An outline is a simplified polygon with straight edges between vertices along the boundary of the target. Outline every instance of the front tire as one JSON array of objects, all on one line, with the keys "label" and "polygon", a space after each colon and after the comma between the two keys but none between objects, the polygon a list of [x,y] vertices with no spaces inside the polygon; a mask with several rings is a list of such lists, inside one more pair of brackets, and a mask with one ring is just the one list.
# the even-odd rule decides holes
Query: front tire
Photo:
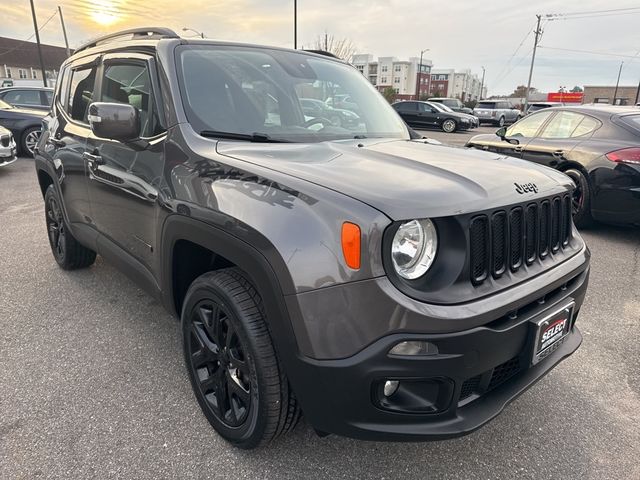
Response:
[{"label": "front tire", "polygon": [[591,212],[591,193],[589,181],[585,174],[577,168],[569,168],[563,172],[571,178],[575,186],[572,196],[572,207],[573,221],[578,228],[587,228],[593,225],[594,221]]},{"label": "front tire", "polygon": [[444,132],[447,133],[451,133],[455,132],[457,128],[457,123],[454,121],[456,120],[448,119],[443,122],[441,127]]},{"label": "front tire", "polygon": [[71,233],[65,223],[59,198],[53,185],[49,185],[45,193],[45,216],[49,241],[52,253],[59,266],[65,270],[73,270],[88,267],[94,263],[96,256],[96,252],[81,245]]},{"label": "front tire", "polygon": [[274,350],[263,310],[261,297],[239,269],[230,268],[206,273],[196,279],[188,289],[181,315],[185,361],[196,398],[208,421],[221,436],[238,448],[249,449],[266,444],[281,434],[294,428],[300,416],[300,411]]}]

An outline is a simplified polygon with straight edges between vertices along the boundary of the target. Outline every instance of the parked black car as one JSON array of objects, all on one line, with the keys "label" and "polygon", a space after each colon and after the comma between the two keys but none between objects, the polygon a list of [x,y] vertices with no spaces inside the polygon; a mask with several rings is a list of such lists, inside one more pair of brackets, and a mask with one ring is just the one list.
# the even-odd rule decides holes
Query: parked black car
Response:
[{"label": "parked black car", "polygon": [[[356,69],[339,60],[303,51],[181,38],[169,29],[136,29],[101,38],[78,49],[62,66],[54,104],[37,150],[36,170],[45,205],[45,218],[52,255],[63,270],[88,267],[99,253],[127,273],[181,319],[185,362],[196,398],[209,422],[225,439],[242,448],[254,448],[293,428],[302,413],[317,431],[378,440],[409,440],[447,438],[471,432],[496,416],[506,405],[578,348],[582,337],[575,324],[589,279],[589,251],[570,220],[571,179],[551,169],[514,160],[495,161],[494,154],[430,144],[412,135],[404,122]],[[298,96],[321,98],[338,86],[356,103],[362,120],[357,130],[338,127],[323,117],[306,118]],[[531,212],[542,220],[531,224]]]},{"label": "parked black car", "polygon": [[460,130],[466,130],[475,127],[475,122],[466,114],[455,112],[447,112],[442,109],[424,101],[401,101],[393,104],[392,106],[406,123],[413,128],[419,129],[432,128],[438,128],[447,133],[451,133]]},{"label": "parked black car", "polygon": [[608,223],[640,225],[640,111],[635,107],[601,106],[577,106],[545,109],[529,115],[508,128],[499,129],[495,134],[477,135],[468,142],[467,146],[506,154],[514,157],[521,158],[560,170],[570,176],[576,185],[573,195],[573,206],[574,220],[578,226],[588,226],[594,220]]},{"label": "parked black car", "polygon": [[466,114],[473,115],[473,109],[465,106],[458,98],[433,97],[428,99],[429,102],[445,105],[455,112],[465,113]]},{"label": "parked black car", "polygon": [[0,99],[15,107],[42,110],[46,111],[50,110],[53,98],[53,89],[44,87],[8,87],[4,88],[0,88]]},{"label": "parked black car", "polygon": [[43,111],[14,107],[0,99],[0,125],[11,131],[22,154],[26,155],[33,156],[35,147],[41,134],[42,126],[42,119],[47,113]]},{"label": "parked black car", "polygon": [[350,110],[331,107],[321,100],[310,98],[300,98],[300,104],[304,115],[313,118],[324,118],[329,120],[332,125],[339,127],[353,127],[358,125],[360,121],[360,117],[357,114]]}]

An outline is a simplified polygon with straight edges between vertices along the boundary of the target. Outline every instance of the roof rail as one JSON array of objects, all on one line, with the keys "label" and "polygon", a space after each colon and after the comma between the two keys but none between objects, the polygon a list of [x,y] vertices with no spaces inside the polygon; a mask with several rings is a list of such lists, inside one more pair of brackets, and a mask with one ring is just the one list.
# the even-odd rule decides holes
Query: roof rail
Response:
[{"label": "roof rail", "polygon": [[179,35],[169,28],[159,27],[144,27],[125,30],[102,36],[82,45],[75,50],[74,53],[102,44],[120,40],[124,37],[131,37],[128,39],[136,39],[134,38],[145,39],[174,38],[179,38]]},{"label": "roof rail", "polygon": [[304,49],[303,51],[317,54],[333,58],[340,59],[339,57],[332,53],[328,51],[316,49]]}]

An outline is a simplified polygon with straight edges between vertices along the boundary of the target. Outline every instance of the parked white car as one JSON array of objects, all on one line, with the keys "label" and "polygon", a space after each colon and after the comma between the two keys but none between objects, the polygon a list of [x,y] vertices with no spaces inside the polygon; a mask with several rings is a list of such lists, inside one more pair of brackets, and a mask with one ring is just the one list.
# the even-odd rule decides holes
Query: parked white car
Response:
[{"label": "parked white car", "polygon": [[11,132],[7,129],[1,126],[0,127],[0,167],[3,167],[15,161],[17,157],[17,149],[15,141],[13,136]]}]

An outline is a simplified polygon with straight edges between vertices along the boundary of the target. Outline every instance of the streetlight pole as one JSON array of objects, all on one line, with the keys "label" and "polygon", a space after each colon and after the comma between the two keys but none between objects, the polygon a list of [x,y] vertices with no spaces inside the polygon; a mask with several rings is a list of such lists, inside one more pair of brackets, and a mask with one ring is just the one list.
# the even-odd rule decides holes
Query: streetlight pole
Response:
[{"label": "streetlight pole", "polygon": [[201,37],[203,39],[205,39],[205,37],[204,33],[191,28],[184,27],[183,26],[182,31],[186,32],[189,31],[193,32],[197,35]]},{"label": "streetlight pole", "polygon": [[33,21],[35,32],[38,53],[39,59],[43,80],[44,86],[47,87],[47,82],[46,73],[43,60],[39,33],[35,11],[33,0],[30,0],[30,3]]},{"label": "streetlight pole", "polygon": [[422,66],[423,54],[426,52],[430,50],[431,49],[425,49],[420,51],[420,58],[418,68],[416,83],[416,100],[419,100],[420,92],[420,84],[422,73]]},{"label": "streetlight pole", "polygon": [[623,67],[624,61],[622,61],[620,65],[620,66],[617,78],[616,86],[614,91],[613,102],[614,103],[611,104],[616,105],[616,100],[619,84],[621,73]]},{"label": "streetlight pole", "polygon": [[529,92],[530,92],[532,76],[535,59],[537,47],[538,45],[539,37],[542,32],[540,29],[541,15],[536,15],[537,19],[537,24],[535,32],[534,30],[535,36],[534,41],[534,45],[527,86],[527,89],[525,93],[525,99],[524,112],[526,112],[528,107],[529,97]]},{"label": "streetlight pole", "polygon": [[479,95],[478,100],[482,100],[484,86],[485,74],[485,68],[486,67],[482,66],[483,73],[481,82],[481,86]]}]

